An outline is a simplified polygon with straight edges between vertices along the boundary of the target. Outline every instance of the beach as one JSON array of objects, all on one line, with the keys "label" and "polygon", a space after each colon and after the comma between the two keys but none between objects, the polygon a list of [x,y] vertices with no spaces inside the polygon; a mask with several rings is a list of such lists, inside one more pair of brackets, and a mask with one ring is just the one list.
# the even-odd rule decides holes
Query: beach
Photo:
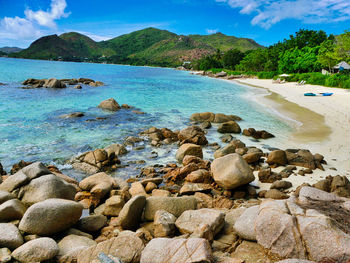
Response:
[{"label": "beach", "polygon": [[[350,177],[350,140],[349,136],[350,132],[350,90],[313,85],[298,85],[294,82],[289,82],[281,84],[273,83],[271,79],[267,80],[249,78],[229,81],[237,83],[266,89],[268,93],[264,96],[257,96],[256,101],[263,104],[267,107],[276,112],[296,121],[294,122],[296,130],[292,135],[292,139],[285,143],[285,148],[304,148],[324,155],[328,163],[326,167],[326,171],[316,170],[311,178],[294,178],[293,181],[300,183],[303,181],[311,183],[328,175],[332,175],[341,174]],[[304,96],[305,92],[321,93],[330,92],[335,94],[329,97],[320,96],[310,97]],[[337,170],[332,170],[334,166]],[[301,181],[296,179],[302,179]]]}]

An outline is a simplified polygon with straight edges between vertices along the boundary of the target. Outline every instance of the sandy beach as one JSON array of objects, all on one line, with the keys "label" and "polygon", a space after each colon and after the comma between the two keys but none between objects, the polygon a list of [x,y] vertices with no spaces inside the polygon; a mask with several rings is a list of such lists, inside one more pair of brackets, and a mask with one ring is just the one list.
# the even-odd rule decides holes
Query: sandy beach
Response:
[{"label": "sandy beach", "polygon": [[[286,147],[301,148],[309,149],[313,152],[323,154],[328,163],[325,171],[316,170],[308,179],[300,176],[292,179],[295,186],[305,181],[312,183],[324,178],[328,175],[346,175],[349,179],[350,173],[350,90],[326,87],[314,85],[304,85],[300,86],[293,82],[281,84],[272,83],[272,80],[250,79],[241,79],[232,81],[242,84],[267,89],[267,95],[256,98],[258,102],[263,104],[267,107],[284,115],[291,119],[296,120],[295,124],[296,130],[291,139],[286,143]],[[307,92],[319,93],[326,92],[330,92],[335,93],[329,97],[320,96],[312,97],[303,96]],[[334,167],[338,170],[330,169]]]}]

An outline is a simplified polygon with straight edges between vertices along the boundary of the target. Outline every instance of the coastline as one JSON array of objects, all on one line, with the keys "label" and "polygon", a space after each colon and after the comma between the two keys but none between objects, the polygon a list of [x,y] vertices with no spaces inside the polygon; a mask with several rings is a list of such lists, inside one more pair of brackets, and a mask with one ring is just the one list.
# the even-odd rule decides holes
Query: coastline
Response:
[{"label": "coastline", "polygon": [[[262,88],[268,91],[268,94],[264,96],[257,96],[254,100],[302,124],[300,125],[295,125],[296,131],[292,135],[292,139],[285,143],[287,148],[305,148],[309,149],[313,152],[318,152],[324,156],[328,162],[328,166],[337,168],[336,174],[342,173],[349,177],[350,171],[350,144],[346,142],[350,132],[350,105],[346,102],[350,100],[350,90],[313,85],[308,85],[298,86],[297,83],[290,83],[278,84],[272,83],[272,80],[250,79],[242,79],[238,80],[227,80],[240,85],[246,85],[257,88]],[[312,92],[316,93],[327,92],[333,92],[335,95],[328,97],[319,96],[313,97],[306,97],[302,94],[306,92]],[[326,169],[328,173],[333,175],[335,171]]]}]

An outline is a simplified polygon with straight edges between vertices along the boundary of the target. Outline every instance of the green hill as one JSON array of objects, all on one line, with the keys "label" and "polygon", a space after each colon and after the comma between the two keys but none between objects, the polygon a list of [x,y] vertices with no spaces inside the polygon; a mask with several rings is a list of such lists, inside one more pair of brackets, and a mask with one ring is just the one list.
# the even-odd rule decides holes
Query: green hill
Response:
[{"label": "green hill", "polygon": [[73,61],[87,61],[139,65],[174,66],[179,66],[185,61],[191,61],[213,53],[218,49],[225,51],[233,48],[237,48],[244,51],[261,47],[255,41],[248,39],[238,38],[221,34],[217,34],[205,36],[198,35],[184,36],[180,36],[165,30],[161,30],[154,28],[146,28],[105,41],[97,42],[82,34],[74,32],[66,33],[59,36],[53,35],[43,37],[33,42],[28,48],[17,53],[11,53],[10,56],[15,57],[37,59],[47,59]]},{"label": "green hill", "polygon": [[233,48],[233,47],[238,49],[243,52],[250,50],[260,48],[264,48],[253,40],[252,39],[244,38],[239,38],[232,36],[228,36],[224,34],[220,33],[215,33],[217,34],[207,35],[192,35],[188,36],[195,40],[198,41],[205,43],[216,49],[220,49],[222,51],[227,51]]}]

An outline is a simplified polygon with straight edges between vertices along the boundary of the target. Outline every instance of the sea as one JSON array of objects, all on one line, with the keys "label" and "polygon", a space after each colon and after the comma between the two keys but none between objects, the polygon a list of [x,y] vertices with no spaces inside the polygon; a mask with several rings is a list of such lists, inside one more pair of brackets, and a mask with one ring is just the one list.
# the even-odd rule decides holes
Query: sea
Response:
[{"label": "sea", "polygon": [[[264,105],[257,103],[256,97],[267,95],[267,90],[243,86],[232,82],[195,75],[188,71],[183,71],[167,68],[145,67],[105,64],[84,63],[0,58],[0,83],[5,84],[0,86],[0,162],[8,172],[12,165],[20,161],[37,161],[55,165],[65,173],[79,180],[86,175],[72,169],[69,160],[82,153],[93,149],[102,148],[114,143],[123,143],[128,136],[137,136],[142,131],[154,126],[158,128],[166,127],[172,130],[182,129],[192,124],[189,118],[193,112],[210,112],[239,115],[243,120],[239,122],[242,129],[251,127],[266,130],[274,134],[276,138],[260,141],[240,135],[233,135],[248,145],[258,146],[262,148],[277,147],[290,137],[295,128],[287,121]],[[151,147],[148,142],[143,142],[136,147],[128,146],[129,153],[120,159],[124,168],[117,169],[113,175],[125,178],[137,176],[140,172],[140,168],[148,165],[163,164],[175,161],[176,144],[159,147]],[[97,88],[85,85],[79,90],[69,86],[64,89],[49,89],[45,88],[23,89],[22,82],[29,78],[90,78],[106,84]],[[125,109],[115,112],[106,112],[97,107],[100,102],[112,97],[120,104],[127,104],[146,114],[137,114]],[[220,139],[221,134],[217,133],[217,124],[208,130],[207,137],[210,143],[216,142],[224,146]],[[81,118],[64,119],[59,116],[73,112],[84,112],[85,116]],[[209,160],[213,158],[214,149],[208,146],[204,148],[204,157]]]}]

